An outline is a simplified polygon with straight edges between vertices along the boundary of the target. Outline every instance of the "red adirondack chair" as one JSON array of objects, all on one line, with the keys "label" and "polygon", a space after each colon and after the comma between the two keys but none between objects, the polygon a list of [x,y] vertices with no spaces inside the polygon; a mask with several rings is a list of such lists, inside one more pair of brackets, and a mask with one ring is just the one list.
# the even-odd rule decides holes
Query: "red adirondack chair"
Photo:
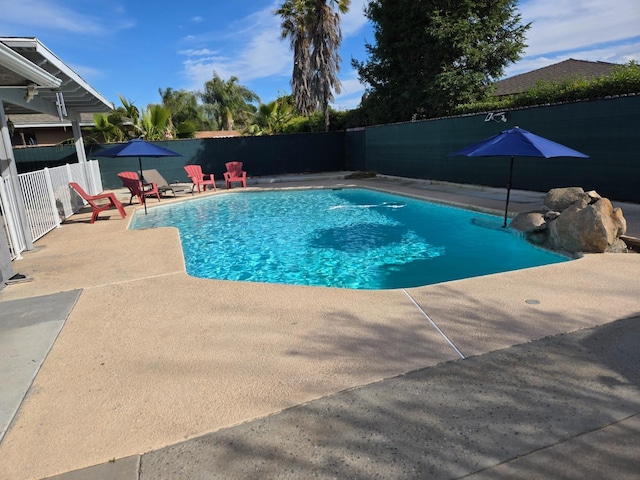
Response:
[{"label": "red adirondack chair", "polygon": [[[69,186],[73,188],[91,207],[93,211],[90,223],[94,223],[101,212],[113,207],[117,208],[122,218],[126,218],[126,213],[123,206],[119,200],[118,200],[113,192],[99,194],[97,195],[90,195],[86,193],[80,185],[75,182],[70,182]],[[104,199],[108,199],[110,203],[102,204],[96,203],[96,200],[101,200]]]},{"label": "red adirondack chair", "polygon": [[[216,188],[214,174],[203,174],[201,165],[193,164],[195,165],[185,165],[184,168],[186,171],[188,176],[191,180],[199,192],[201,191],[200,188],[202,186],[203,191],[206,191],[207,185],[210,185],[215,192]],[[204,178],[208,176],[210,177],[209,181]]]},{"label": "red adirondack chair", "polygon": [[138,172],[130,172],[121,172],[117,174],[123,183],[124,186],[128,188],[131,195],[129,204],[131,205],[133,197],[137,196],[140,204],[143,204],[143,196],[156,196],[159,202],[160,200],[160,196],[157,185],[156,183],[148,183],[143,185],[139,178]]},{"label": "red adirondack chair", "polygon": [[242,170],[243,166],[243,162],[229,162],[225,164],[227,170],[224,174],[227,189],[230,189],[232,182],[240,182],[245,189],[246,187],[246,171]]}]

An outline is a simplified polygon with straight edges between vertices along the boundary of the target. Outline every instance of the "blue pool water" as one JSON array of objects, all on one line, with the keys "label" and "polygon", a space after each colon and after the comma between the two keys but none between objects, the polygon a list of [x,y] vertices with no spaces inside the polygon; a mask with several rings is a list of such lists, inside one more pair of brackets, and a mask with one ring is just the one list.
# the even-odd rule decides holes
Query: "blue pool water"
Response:
[{"label": "blue pool water", "polygon": [[204,278],[364,289],[384,289],[412,287],[565,261],[569,258],[534,247],[508,229],[501,229],[502,219],[498,217],[371,190],[348,189],[297,190],[227,193],[149,209],[146,216],[139,211],[133,219],[132,229],[172,226],[179,228],[188,274]]}]

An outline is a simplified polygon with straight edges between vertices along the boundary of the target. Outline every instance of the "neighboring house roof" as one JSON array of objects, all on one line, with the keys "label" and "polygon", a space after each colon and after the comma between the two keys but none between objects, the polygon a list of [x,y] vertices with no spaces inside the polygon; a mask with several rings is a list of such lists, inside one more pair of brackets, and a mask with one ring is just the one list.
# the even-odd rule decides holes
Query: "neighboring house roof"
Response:
[{"label": "neighboring house roof", "polygon": [[199,131],[195,132],[194,137],[199,139],[206,138],[215,138],[234,137],[241,136],[240,132],[233,130],[224,130],[222,131]]},{"label": "neighboring house roof", "polygon": [[[57,116],[45,114],[12,114],[9,118],[16,128],[31,128],[54,127],[71,126],[71,121],[66,119],[61,122]],[[80,113],[81,118],[79,123],[81,127],[90,126],[94,125],[93,113]]]},{"label": "neighboring house roof", "polygon": [[555,64],[495,82],[496,89],[494,93],[495,96],[502,96],[515,94],[524,92],[535,86],[540,81],[550,82],[579,77],[589,79],[595,79],[609,74],[618,64],[603,62],[597,62],[569,59]]},{"label": "neighboring house roof", "polygon": [[[12,114],[9,119],[15,128],[29,129],[36,128],[67,127],[71,127],[71,122],[67,120],[61,121],[55,115],[39,114]],[[241,136],[240,132],[233,130],[224,130],[222,131],[201,131],[195,132],[194,138],[215,138],[232,137]],[[90,113],[81,113],[80,127],[90,127],[95,125],[94,118],[94,114]],[[125,125],[132,125],[132,121],[125,117],[123,120]]]}]

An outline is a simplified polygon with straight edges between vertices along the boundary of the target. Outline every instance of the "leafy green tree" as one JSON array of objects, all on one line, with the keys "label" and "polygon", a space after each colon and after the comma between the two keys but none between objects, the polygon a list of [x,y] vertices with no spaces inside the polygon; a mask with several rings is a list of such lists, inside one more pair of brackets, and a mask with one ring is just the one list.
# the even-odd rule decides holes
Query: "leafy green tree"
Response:
[{"label": "leafy green tree", "polygon": [[525,46],[525,35],[531,24],[521,24],[521,16],[516,13],[517,0],[372,0],[366,10],[366,16],[374,23],[375,45],[366,44],[369,57],[366,62],[352,61],[359,74],[360,80],[368,85],[367,96],[362,105],[367,111],[370,123],[404,121],[414,118],[447,115],[457,104],[477,101],[487,96],[492,81],[502,76],[506,66],[518,60]]},{"label": "leafy green tree", "polygon": [[174,132],[178,138],[192,138],[197,130],[210,130],[210,122],[206,119],[203,106],[199,104],[196,93],[184,90],[174,90],[170,87],[164,90],[160,87],[159,92],[164,107],[168,108],[171,114],[170,123]]},{"label": "leafy green tree", "polygon": [[171,111],[172,122],[175,124],[188,120],[196,121],[200,115],[196,94],[195,93],[183,90],[174,90],[170,87],[166,89],[159,88],[159,93],[162,100],[162,105]]},{"label": "leafy green tree", "polygon": [[292,78],[292,89],[298,110],[304,115],[310,115],[315,109],[320,109],[324,115],[325,130],[329,130],[330,118],[329,103],[334,101],[334,93],[341,93],[341,84],[338,78],[341,59],[339,55],[339,49],[342,39],[340,24],[340,14],[346,14],[350,5],[350,0],[285,0],[276,13],[282,18],[281,27],[282,38],[288,38],[294,54],[294,64]]},{"label": "leafy green tree", "polygon": [[233,75],[227,82],[214,72],[213,78],[205,83],[205,90],[199,94],[207,112],[212,115],[219,127],[224,130],[232,130],[236,129],[236,122],[240,128],[246,123],[251,113],[255,112],[256,108],[249,102],[256,102],[260,100],[258,96],[248,88],[238,84],[239,79]]},{"label": "leafy green tree", "polygon": [[174,90],[170,87],[164,90],[159,88],[159,93],[162,100],[162,105],[168,108],[171,113],[171,124],[175,127],[176,131],[180,130],[183,134],[189,131],[202,130],[209,130],[211,126],[205,115],[203,106],[199,104],[196,92],[181,90]]}]

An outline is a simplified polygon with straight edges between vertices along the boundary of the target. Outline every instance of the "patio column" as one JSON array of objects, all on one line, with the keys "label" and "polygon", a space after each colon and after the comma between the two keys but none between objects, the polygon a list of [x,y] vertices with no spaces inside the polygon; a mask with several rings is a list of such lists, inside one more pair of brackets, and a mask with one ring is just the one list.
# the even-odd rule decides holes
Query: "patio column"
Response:
[{"label": "patio column", "polygon": [[79,164],[80,163],[86,163],[87,159],[84,144],[80,125],[80,121],[81,117],[80,113],[73,111],[68,111],[68,117],[71,121],[74,140]]},{"label": "patio column", "polygon": [[19,230],[18,234],[22,236],[26,249],[29,250],[33,249],[33,243],[28,222],[21,186],[18,178],[18,174],[10,136],[7,124],[7,120],[4,108],[4,104],[0,101],[0,126],[1,130],[0,153],[0,174],[4,179],[12,183],[13,196],[9,200],[15,204],[18,214],[18,226]]},{"label": "patio column", "polygon": [[[12,162],[13,153],[11,145],[11,140],[3,104],[0,100],[0,176],[5,177],[10,175],[10,166]],[[14,275],[12,267],[11,254],[9,248],[8,233],[4,225],[4,219],[0,219],[0,291],[4,286],[6,281]],[[0,202],[3,200],[0,197]],[[7,151],[11,152],[9,155]]]},{"label": "patio column", "polygon": [[[90,184],[90,176],[88,171],[87,173],[87,159],[80,124],[81,114],[74,111],[68,111],[68,115],[67,118],[71,121],[74,140],[78,162],[83,165],[84,181],[85,188],[88,188]],[[89,190],[90,194],[91,190]]]}]

